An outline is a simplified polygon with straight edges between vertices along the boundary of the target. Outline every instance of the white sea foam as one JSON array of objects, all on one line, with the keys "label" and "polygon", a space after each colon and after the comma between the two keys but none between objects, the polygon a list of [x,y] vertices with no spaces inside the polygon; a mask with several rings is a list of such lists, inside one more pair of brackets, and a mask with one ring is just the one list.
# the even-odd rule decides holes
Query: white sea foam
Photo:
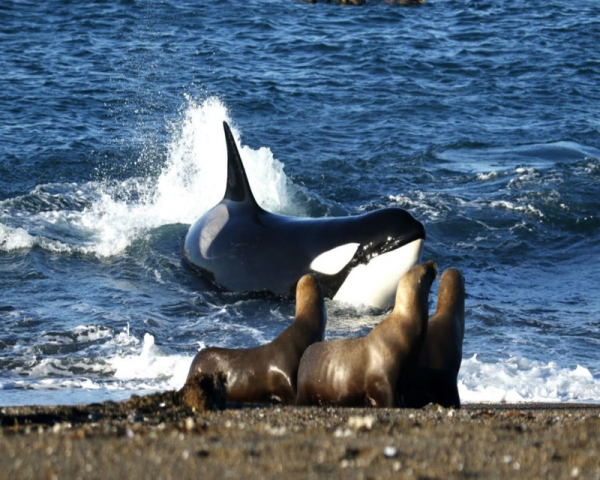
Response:
[{"label": "white sea foam", "polygon": [[600,379],[594,378],[588,369],[580,365],[575,368],[562,368],[553,362],[548,363],[513,357],[493,363],[480,362],[476,355],[462,361],[458,387],[461,399],[465,403],[488,402],[492,403],[503,402],[509,403],[532,402],[552,403],[559,402],[583,402],[600,403]]},{"label": "white sea foam", "polygon": [[489,205],[493,208],[503,208],[509,210],[520,212],[541,218],[546,216],[538,209],[531,204],[521,205],[517,205],[508,201],[502,200],[500,201],[492,201]]},{"label": "white sea foam", "polygon": [[76,336],[75,342],[92,342],[100,339],[109,338],[113,336],[112,330],[108,328],[103,326],[87,325],[81,325],[74,328],[74,332]]},{"label": "white sea foam", "polygon": [[[27,376],[15,381],[6,381],[0,386],[0,390],[16,390],[56,391],[56,401],[44,400],[50,403],[71,403],[70,392],[77,390],[94,390],[102,394],[115,391],[116,397],[123,397],[118,392],[162,391],[172,389],[180,389],[185,381],[194,356],[173,354],[156,345],[152,335],[146,333],[142,342],[125,331],[118,334],[109,342],[114,351],[105,360],[101,354],[96,361],[83,358],[44,358],[31,368],[26,368]],[[17,395],[15,402],[20,403],[26,402],[25,397]],[[115,346],[120,349],[120,353],[114,353]],[[43,397],[34,397],[34,402]],[[92,396],[85,401],[94,401]],[[101,349],[106,351],[106,344]]]},{"label": "white sea foam", "polygon": [[415,215],[419,218],[426,218],[432,221],[438,220],[447,214],[449,210],[449,205],[437,195],[416,190],[406,195],[389,195],[390,206],[396,206],[410,210]]},{"label": "white sea foam", "polygon": [[478,173],[476,176],[477,179],[481,181],[485,181],[499,177],[498,176],[498,172],[494,171],[490,171],[492,172],[484,173]]},{"label": "white sea foam", "polygon": [[[35,379],[33,385],[40,383],[43,385],[44,383],[51,384],[55,382],[55,379],[47,377],[65,377],[73,376],[72,372],[76,371],[81,374],[90,375],[98,374],[103,375],[109,374],[110,370],[106,365],[86,359],[80,359],[76,357],[74,358],[44,358],[38,362],[35,366],[28,370],[27,374]],[[24,371],[16,367],[15,371],[19,373]]]},{"label": "white sea foam", "polygon": [[591,157],[587,157],[585,160],[589,162],[585,165],[584,170],[586,174],[594,174],[600,171],[600,161],[596,158]]},{"label": "white sea foam", "polygon": [[36,246],[39,246],[50,251],[59,252],[64,252],[69,250],[68,246],[61,243],[61,242],[49,239],[43,236],[37,236],[31,235],[23,228],[18,227],[14,228],[0,223],[0,251],[9,251],[23,249],[30,249]]},{"label": "white sea foam", "polygon": [[92,380],[83,378],[84,379],[62,379],[58,381],[54,379],[46,379],[42,380],[36,385],[33,388],[37,390],[41,390],[45,389],[54,390],[80,389],[93,390],[99,390],[103,387]]},{"label": "white sea foam", "polygon": [[[507,187],[519,190],[523,187],[524,184],[529,184],[533,182],[539,182],[543,176],[536,169],[532,168],[528,168],[518,167],[514,171],[517,175],[508,182]],[[550,180],[547,177],[546,180]]]},{"label": "white sea foam", "polygon": [[25,230],[21,228],[11,228],[0,223],[0,250],[9,251],[24,248],[31,248],[35,243],[35,238],[32,236]]},{"label": "white sea foam", "polygon": [[[172,140],[168,148],[168,158],[158,177],[131,178],[121,182],[91,182],[84,185],[70,184],[49,186],[52,196],[39,187],[29,195],[50,206],[55,196],[74,201],[65,202],[71,209],[44,208],[42,212],[14,212],[18,198],[0,202],[0,219],[12,226],[0,224],[0,250],[6,251],[37,246],[54,251],[67,251],[96,254],[101,257],[118,254],[150,230],[165,225],[178,223],[191,224],[223,197],[226,180],[226,150],[222,122],[231,120],[225,106],[217,98],[211,98],[200,104],[190,101],[181,121],[174,126]],[[283,172],[283,164],[274,158],[270,150],[264,147],[255,150],[241,144],[239,131],[233,126],[232,131],[238,144],[254,195],[259,203],[270,211],[300,215],[305,214],[302,207],[294,204],[293,197],[298,190]]]},{"label": "white sea foam", "polygon": [[137,381],[143,380],[145,384],[156,384],[151,388],[170,389],[180,389],[185,382],[193,357],[184,355],[170,354],[155,344],[154,336],[145,333],[141,352],[123,356],[114,356],[106,361],[114,370],[113,377],[118,380]]},{"label": "white sea foam", "polygon": [[[57,403],[68,401],[60,392],[68,392],[79,389],[99,391],[99,395],[106,396],[106,392],[114,392],[115,398],[122,398],[122,392],[158,391],[182,388],[194,356],[173,353],[156,345],[153,335],[145,334],[142,342],[126,332],[121,332],[111,340],[113,347],[120,345],[119,352],[110,354],[108,358],[96,361],[88,359],[71,359],[67,362],[54,358],[44,359],[28,371],[28,376],[15,381],[3,381],[0,390],[27,389],[57,391]],[[512,357],[494,362],[482,362],[475,355],[462,361],[458,385],[462,403],[522,403],[531,402],[550,403],[565,402],[600,403],[600,379],[594,377],[586,367],[578,365],[574,368],[562,367],[553,362],[547,363],[516,357]],[[205,346],[200,342],[200,349]]]}]

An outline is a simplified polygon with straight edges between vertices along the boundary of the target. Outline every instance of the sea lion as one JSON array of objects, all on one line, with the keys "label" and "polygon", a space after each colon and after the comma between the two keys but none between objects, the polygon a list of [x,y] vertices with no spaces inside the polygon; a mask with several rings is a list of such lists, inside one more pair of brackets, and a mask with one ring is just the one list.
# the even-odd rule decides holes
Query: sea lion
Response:
[{"label": "sea lion", "polygon": [[425,336],[427,327],[429,291],[437,273],[437,267],[433,261],[413,267],[400,281],[397,288],[395,305],[391,314],[378,325],[365,337],[316,343],[308,348],[302,358],[298,372],[298,384],[297,405],[315,405],[393,407],[400,406],[397,388],[399,380],[405,371],[416,364]]},{"label": "sea lion", "polygon": [[325,296],[354,305],[368,305],[378,308],[388,308],[392,304],[397,284],[401,277],[419,261],[425,236],[425,228],[404,209],[390,207],[355,216],[320,218],[300,218],[275,214],[265,211],[256,203],[233,136],[226,122],[223,122],[228,155],[227,166],[227,183],[223,200],[199,218],[190,228],[184,241],[183,254],[185,260],[194,270],[220,288],[236,292],[270,292],[278,295],[291,296],[299,278],[308,273],[318,274]]},{"label": "sea lion", "polygon": [[405,407],[419,408],[430,403],[434,403],[446,407],[460,407],[460,399],[457,386],[457,378],[461,364],[465,316],[465,281],[459,270],[451,268],[444,271],[441,277],[436,311],[434,315],[429,319],[425,341],[419,359],[417,368],[409,372],[404,378],[400,389]]},{"label": "sea lion", "polygon": [[296,383],[298,366],[302,355],[308,346],[323,339],[326,322],[326,314],[322,292],[316,279],[311,275],[304,275],[296,286],[296,312],[294,322],[269,344],[246,349],[207,348],[200,351],[193,360],[188,377],[200,373],[214,374],[220,371],[226,375],[228,401],[236,402],[293,404],[296,397]]}]

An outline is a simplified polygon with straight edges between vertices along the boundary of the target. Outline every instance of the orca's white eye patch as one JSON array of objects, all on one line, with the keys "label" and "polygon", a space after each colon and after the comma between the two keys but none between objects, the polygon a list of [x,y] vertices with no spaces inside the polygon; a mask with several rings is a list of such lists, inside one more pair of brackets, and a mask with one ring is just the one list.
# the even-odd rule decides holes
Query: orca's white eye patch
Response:
[{"label": "orca's white eye patch", "polygon": [[332,249],[321,254],[312,261],[310,268],[314,271],[330,275],[340,272],[352,259],[359,246],[359,243],[350,243]]}]

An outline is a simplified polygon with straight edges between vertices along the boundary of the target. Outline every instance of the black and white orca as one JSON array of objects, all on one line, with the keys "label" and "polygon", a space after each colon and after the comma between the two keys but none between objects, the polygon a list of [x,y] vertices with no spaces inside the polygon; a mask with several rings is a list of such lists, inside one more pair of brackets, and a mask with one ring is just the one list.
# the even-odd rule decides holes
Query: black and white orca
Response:
[{"label": "black and white orca", "polygon": [[386,208],[356,216],[321,218],[305,218],[280,215],[265,211],[256,202],[251,189],[233,135],[225,121],[224,126],[228,155],[226,192],[222,200],[193,224],[186,235],[183,248],[184,258],[204,277],[220,288],[237,292],[265,292],[292,297],[297,283],[302,276],[308,273],[317,274],[326,297],[353,305],[364,305],[382,309],[390,307],[400,278],[420,260],[425,234],[425,228],[405,210],[398,208]]}]

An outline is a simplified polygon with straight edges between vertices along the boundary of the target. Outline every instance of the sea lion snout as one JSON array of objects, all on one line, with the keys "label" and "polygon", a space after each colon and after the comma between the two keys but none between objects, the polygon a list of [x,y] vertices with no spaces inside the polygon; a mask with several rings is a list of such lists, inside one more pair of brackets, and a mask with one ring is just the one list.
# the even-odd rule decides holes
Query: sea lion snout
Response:
[{"label": "sea lion snout", "polygon": [[[398,313],[403,312],[406,314],[410,311],[414,312],[414,308],[418,305],[422,308],[427,304],[430,288],[437,275],[438,270],[437,266],[432,259],[427,262],[417,265],[404,275],[398,284],[395,301],[394,311]],[[420,316],[416,311],[415,315]]]},{"label": "sea lion snout", "polygon": [[438,273],[438,268],[436,263],[432,260],[428,260],[427,262],[420,264],[416,266],[405,275],[407,276],[411,274],[418,277],[424,277],[430,275],[435,279]]},{"label": "sea lion snout", "polygon": [[453,285],[460,287],[461,285],[464,289],[464,277],[458,269],[454,268],[449,268],[444,271],[442,275],[440,280],[440,284],[444,284]]},{"label": "sea lion snout", "polygon": [[436,263],[432,260],[428,260],[428,261],[417,266],[422,270],[422,275],[424,276],[431,275],[432,277],[432,281],[437,277],[438,271],[438,267]]},{"label": "sea lion snout", "polygon": [[428,260],[430,261],[426,262],[426,265],[428,269],[433,269],[433,272],[436,277],[438,273],[438,267],[436,263],[432,260]]},{"label": "sea lion snout", "polygon": [[324,299],[321,287],[314,275],[310,274],[305,274],[299,281],[296,288],[296,317],[304,317],[306,314],[313,318],[326,316],[325,310]]},{"label": "sea lion snout", "polygon": [[460,271],[454,268],[449,268],[442,273],[438,295],[438,307],[444,307],[447,305],[461,305],[464,311],[465,283],[464,278]]},{"label": "sea lion snout", "polygon": [[297,297],[301,295],[307,294],[311,295],[318,295],[320,287],[314,275],[310,274],[307,274],[299,279],[296,289],[296,293]]}]

